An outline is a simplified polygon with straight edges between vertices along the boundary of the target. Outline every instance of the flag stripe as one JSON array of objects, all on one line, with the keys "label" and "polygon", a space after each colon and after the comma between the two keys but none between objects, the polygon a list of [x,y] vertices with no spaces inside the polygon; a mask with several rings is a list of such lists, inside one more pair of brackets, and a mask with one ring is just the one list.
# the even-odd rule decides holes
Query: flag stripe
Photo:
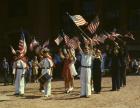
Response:
[{"label": "flag stripe", "polygon": [[23,57],[25,54],[27,50],[27,48],[25,40],[24,33],[22,33],[21,38],[19,41],[19,45],[18,46],[20,54],[20,57]]},{"label": "flag stripe", "polygon": [[70,16],[71,18],[77,26],[81,26],[87,23],[85,19],[80,15],[73,15],[75,16]]},{"label": "flag stripe", "polygon": [[88,25],[87,29],[91,32],[91,34],[95,33],[95,32],[98,27],[100,22],[99,23],[99,18],[97,17]]},{"label": "flag stripe", "polygon": [[67,46],[71,48],[76,49],[77,47],[77,45],[76,40],[72,39],[70,39],[65,33],[64,35],[64,39]]}]

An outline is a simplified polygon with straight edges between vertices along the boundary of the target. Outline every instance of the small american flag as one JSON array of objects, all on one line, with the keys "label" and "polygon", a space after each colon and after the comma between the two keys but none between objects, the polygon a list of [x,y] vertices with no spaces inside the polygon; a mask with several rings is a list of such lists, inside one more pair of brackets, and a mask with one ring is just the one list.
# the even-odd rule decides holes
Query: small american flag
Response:
[{"label": "small american flag", "polygon": [[86,24],[87,23],[85,19],[80,15],[72,15],[74,16],[70,16],[70,17],[77,26],[81,26]]},{"label": "small american flag", "polygon": [[39,43],[40,42],[36,41],[35,37],[30,44],[30,50],[32,51],[35,46],[39,45]]},{"label": "small american flag", "polygon": [[63,41],[63,37],[59,35],[55,40],[54,40],[57,45],[58,45]]},{"label": "small american flag", "polygon": [[100,43],[99,37],[96,33],[95,37],[94,35],[92,39],[93,45],[99,45]]},{"label": "small american flag", "polygon": [[65,33],[64,35],[64,40],[66,44],[67,45],[70,39],[69,36],[68,37]]},{"label": "small american flag", "polygon": [[22,31],[21,38],[19,41],[19,45],[18,45],[20,56],[21,57],[22,57],[26,54],[27,50],[27,47],[24,34]]},{"label": "small american flag", "polygon": [[42,47],[43,48],[48,47],[49,43],[49,40],[48,40],[46,41],[45,41]]},{"label": "small american flag", "polygon": [[100,21],[99,23],[99,17],[97,15],[96,18],[89,24],[87,28],[90,32],[92,34],[94,34],[99,25]]},{"label": "small american flag", "polygon": [[113,33],[111,35],[115,37],[121,36],[120,35],[120,34],[115,32],[111,32]]},{"label": "small american flag", "polygon": [[71,48],[74,49],[76,49],[78,46],[76,40],[72,39],[70,39],[67,45]]},{"label": "small american flag", "polygon": [[134,35],[132,33],[129,32],[123,36],[126,37],[130,39],[135,40]]},{"label": "small american flag", "polygon": [[75,49],[78,47],[76,40],[72,39],[70,39],[65,33],[64,37],[65,43],[68,47]]},{"label": "small american flag", "polygon": [[107,36],[103,34],[101,34],[100,37],[100,42],[103,43],[104,43],[104,42],[107,38]]},{"label": "small american flag", "polygon": [[105,34],[107,38],[105,39],[114,40],[115,40],[116,36],[115,38],[115,35],[114,35],[107,33]]}]

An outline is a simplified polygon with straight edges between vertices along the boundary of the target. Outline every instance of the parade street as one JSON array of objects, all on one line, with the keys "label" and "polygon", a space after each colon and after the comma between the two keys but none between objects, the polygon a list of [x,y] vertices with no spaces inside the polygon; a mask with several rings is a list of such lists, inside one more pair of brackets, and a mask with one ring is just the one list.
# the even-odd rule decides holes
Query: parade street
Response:
[{"label": "parade street", "polygon": [[103,77],[102,85],[102,89],[100,94],[92,94],[90,98],[80,98],[80,85],[79,80],[75,80],[75,86],[74,90],[70,93],[68,94],[64,93],[64,90],[63,81],[53,81],[52,84],[52,96],[50,97],[44,97],[39,91],[39,83],[30,83],[26,85],[25,96],[23,97],[17,97],[13,95],[14,93],[14,87],[13,85],[3,86],[3,84],[0,85],[0,108],[140,108],[140,76],[136,75],[131,75],[127,76],[127,85],[118,91],[110,91],[111,89],[111,78],[109,77]]}]

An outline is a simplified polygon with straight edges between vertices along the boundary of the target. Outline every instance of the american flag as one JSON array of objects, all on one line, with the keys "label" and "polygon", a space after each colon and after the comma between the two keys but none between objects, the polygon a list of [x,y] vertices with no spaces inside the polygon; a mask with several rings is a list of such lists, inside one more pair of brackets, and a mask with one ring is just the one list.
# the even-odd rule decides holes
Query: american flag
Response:
[{"label": "american flag", "polygon": [[96,34],[96,35],[92,37],[93,46],[94,45],[99,45],[101,43],[100,40],[99,36]]},{"label": "american flag", "polygon": [[130,39],[135,40],[134,35],[132,33],[129,32],[123,36],[126,37]]},{"label": "american flag", "polygon": [[57,45],[58,45],[63,41],[63,37],[59,35],[55,40],[54,40]]},{"label": "american flag", "polygon": [[72,39],[70,39],[68,45],[70,48],[75,49],[78,47],[76,40]]},{"label": "american flag", "polygon": [[30,50],[32,51],[35,46],[39,45],[39,42],[34,38],[30,44]]},{"label": "american flag", "polygon": [[99,17],[97,15],[96,17],[87,27],[87,29],[91,32],[89,33],[94,34],[99,25],[100,21],[99,23]]},{"label": "american flag", "polygon": [[48,40],[46,41],[45,41],[42,47],[43,48],[48,47],[49,43],[49,40]]},{"label": "american flag", "polygon": [[119,36],[121,36],[121,34],[114,32],[112,32],[111,35],[116,38]]},{"label": "american flag", "polygon": [[69,36],[68,37],[65,33],[64,35],[64,40],[66,45],[67,45],[70,39]]},{"label": "american flag", "polygon": [[22,31],[21,38],[19,41],[19,45],[18,45],[20,56],[21,57],[22,57],[26,54],[27,50],[27,47],[24,34]]},{"label": "american flag", "polygon": [[103,34],[101,34],[99,39],[101,43],[105,43],[104,42],[107,38],[107,36]]},{"label": "american flag", "polygon": [[86,24],[87,23],[85,19],[80,15],[72,15],[74,16],[70,16],[70,17],[77,26],[81,26]]},{"label": "american flag", "polygon": [[105,35],[106,35],[106,39],[113,40],[113,42],[116,38],[116,37],[113,33],[113,35],[106,32]]},{"label": "american flag", "polygon": [[76,40],[72,39],[70,39],[65,33],[64,38],[65,44],[69,47],[75,49],[78,47]]}]

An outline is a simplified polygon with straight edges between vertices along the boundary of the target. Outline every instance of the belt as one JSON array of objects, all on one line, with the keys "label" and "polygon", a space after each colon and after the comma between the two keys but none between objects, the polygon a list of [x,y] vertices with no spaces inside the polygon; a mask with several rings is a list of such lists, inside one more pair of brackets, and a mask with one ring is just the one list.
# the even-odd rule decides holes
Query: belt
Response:
[{"label": "belt", "polygon": [[91,66],[82,66],[80,67],[87,68],[91,68]]},{"label": "belt", "polygon": [[24,68],[16,68],[19,69],[26,69]]},{"label": "belt", "polygon": [[50,67],[45,68],[45,67],[40,68],[43,69],[50,69]]}]

